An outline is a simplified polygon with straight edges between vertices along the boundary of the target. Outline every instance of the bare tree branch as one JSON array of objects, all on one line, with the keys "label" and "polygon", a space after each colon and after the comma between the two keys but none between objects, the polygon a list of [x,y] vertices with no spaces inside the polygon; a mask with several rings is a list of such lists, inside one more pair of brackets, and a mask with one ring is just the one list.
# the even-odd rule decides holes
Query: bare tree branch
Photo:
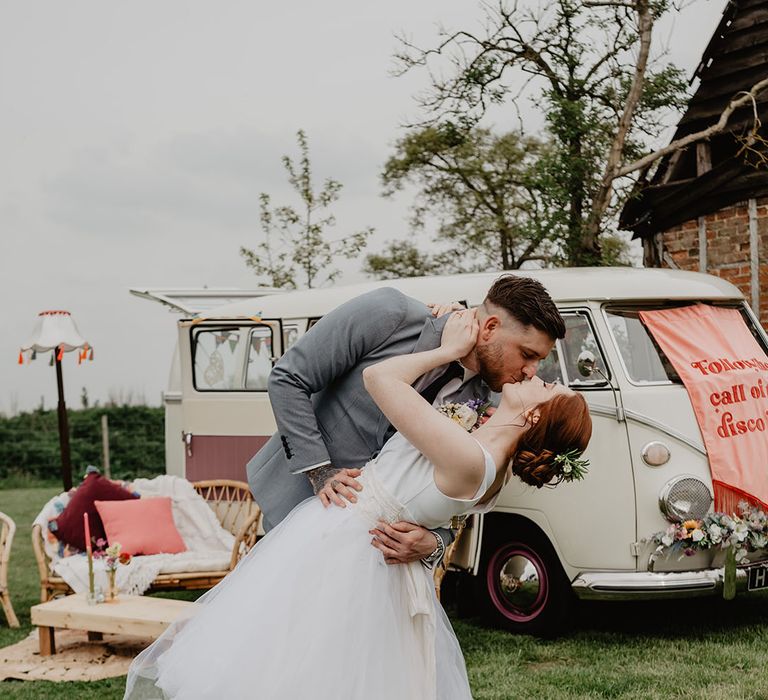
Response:
[{"label": "bare tree branch", "polygon": [[734,111],[755,100],[758,95],[768,87],[768,77],[751,86],[750,90],[737,93],[740,97],[734,97],[720,116],[717,122],[709,127],[676,140],[664,147],[617,169],[615,177],[621,177],[652,164],[656,160],[668,154],[686,147],[701,140],[705,140],[718,133],[724,131],[728,121]]},{"label": "bare tree branch", "polygon": [[588,249],[599,250],[598,238],[601,222],[611,200],[614,184],[629,130],[642,95],[651,43],[653,23],[654,22],[648,0],[636,0],[635,5],[640,41],[632,83],[610,148],[601,183],[592,200],[592,205],[585,232],[583,244]]}]

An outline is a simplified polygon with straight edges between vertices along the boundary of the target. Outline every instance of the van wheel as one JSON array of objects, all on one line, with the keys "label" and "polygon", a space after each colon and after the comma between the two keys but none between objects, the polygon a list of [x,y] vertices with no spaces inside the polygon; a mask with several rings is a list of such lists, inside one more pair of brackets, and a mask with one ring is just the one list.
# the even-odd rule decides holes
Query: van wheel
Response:
[{"label": "van wheel", "polygon": [[483,616],[491,625],[504,628],[512,632],[548,637],[564,632],[568,626],[574,601],[574,594],[556,555],[545,536],[526,527],[504,540],[492,543],[483,559],[477,581]]}]

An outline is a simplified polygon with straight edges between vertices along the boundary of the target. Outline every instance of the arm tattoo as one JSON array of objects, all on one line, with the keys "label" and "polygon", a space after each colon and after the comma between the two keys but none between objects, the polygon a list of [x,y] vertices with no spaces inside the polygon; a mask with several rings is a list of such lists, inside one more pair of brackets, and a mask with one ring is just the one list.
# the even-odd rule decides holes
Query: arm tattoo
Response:
[{"label": "arm tattoo", "polygon": [[340,472],[341,472],[341,469],[333,467],[333,465],[329,464],[317,468],[307,472],[307,476],[312,486],[313,490],[316,495],[323,487],[328,480]]}]

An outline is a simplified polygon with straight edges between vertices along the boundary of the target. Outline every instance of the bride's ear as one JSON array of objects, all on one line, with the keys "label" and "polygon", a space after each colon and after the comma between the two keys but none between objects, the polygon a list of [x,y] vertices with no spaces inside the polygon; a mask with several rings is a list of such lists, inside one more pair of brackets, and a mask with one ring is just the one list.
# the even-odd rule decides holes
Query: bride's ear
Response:
[{"label": "bride's ear", "polygon": [[524,416],[526,423],[532,426],[537,424],[541,416],[541,412],[538,405],[527,410],[524,414]]}]

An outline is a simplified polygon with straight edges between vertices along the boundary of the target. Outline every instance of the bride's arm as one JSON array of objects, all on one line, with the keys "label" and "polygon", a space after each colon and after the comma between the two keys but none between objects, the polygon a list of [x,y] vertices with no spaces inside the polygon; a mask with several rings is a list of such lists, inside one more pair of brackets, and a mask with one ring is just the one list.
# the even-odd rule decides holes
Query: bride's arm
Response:
[{"label": "bride's arm", "polygon": [[419,377],[430,370],[467,355],[474,346],[478,331],[478,325],[472,310],[453,313],[443,331],[441,346],[433,350],[390,358],[365,369],[363,375],[366,389],[395,428],[432,462],[441,488],[447,495],[460,498],[470,497],[482,480],[484,473],[484,457],[480,447],[464,429],[435,410],[411,385]]}]

